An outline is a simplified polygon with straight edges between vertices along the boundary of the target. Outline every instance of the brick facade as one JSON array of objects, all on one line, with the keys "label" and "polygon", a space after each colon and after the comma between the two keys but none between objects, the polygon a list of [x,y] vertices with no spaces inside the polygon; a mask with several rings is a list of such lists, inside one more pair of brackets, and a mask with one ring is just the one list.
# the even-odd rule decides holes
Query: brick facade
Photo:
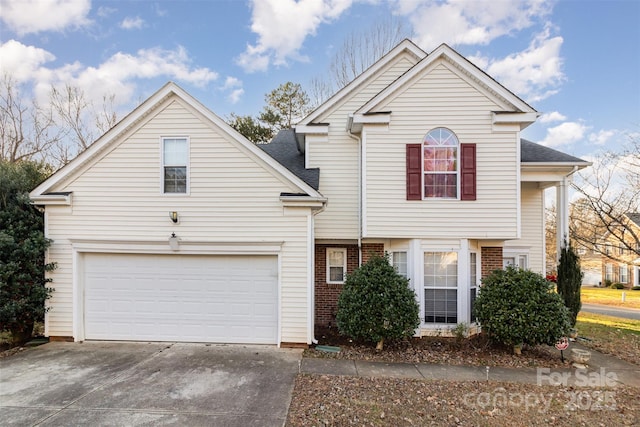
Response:
[{"label": "brick facade", "polygon": [[[343,284],[328,284],[326,278],[326,258],[327,248],[347,248],[347,274],[351,273],[358,267],[359,255],[357,245],[347,245],[317,244],[315,247],[315,324],[318,326],[335,326],[335,320],[337,312],[337,304],[338,298],[343,288]],[[362,246],[362,259],[363,263],[367,261],[373,253],[383,255],[385,246],[381,243],[364,243]]]},{"label": "brick facade", "polygon": [[494,270],[503,268],[503,247],[481,247],[481,259],[482,263],[481,270],[481,277],[483,278],[490,274]]}]

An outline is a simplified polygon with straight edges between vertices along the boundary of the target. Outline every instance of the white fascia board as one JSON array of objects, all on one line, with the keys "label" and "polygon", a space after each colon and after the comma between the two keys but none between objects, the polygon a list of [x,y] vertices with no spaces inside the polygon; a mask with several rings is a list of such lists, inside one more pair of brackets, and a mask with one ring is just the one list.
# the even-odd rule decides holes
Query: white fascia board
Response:
[{"label": "white fascia board", "polygon": [[294,128],[296,133],[305,134],[328,134],[329,130],[329,124],[323,124],[321,125],[295,125]]},{"label": "white fascia board", "polygon": [[67,194],[48,194],[31,197],[31,203],[35,205],[63,205],[70,206],[72,203],[72,192]]},{"label": "white fascia board", "polygon": [[301,196],[280,196],[280,200],[285,207],[307,207],[315,209],[323,208],[327,200],[326,198],[318,198],[299,195]]},{"label": "white fascia board", "polygon": [[492,124],[520,124],[520,130],[522,130],[535,122],[539,116],[539,113],[535,112],[492,112]]},{"label": "white fascia board", "polygon": [[353,134],[357,134],[361,132],[364,125],[371,124],[390,124],[391,118],[391,112],[383,112],[385,113],[368,114],[356,113],[349,116],[347,123],[347,130]]},{"label": "white fascia board", "polygon": [[280,252],[284,242],[280,241],[238,242],[216,242],[183,240],[178,236],[179,242],[179,248],[177,252],[170,248],[168,240],[155,240],[151,241],[74,239],[71,240],[73,250],[77,252],[104,253],[160,254],[169,254],[220,255],[240,254],[249,255],[276,255]]},{"label": "white fascia board", "polygon": [[356,90],[362,83],[377,73],[381,69],[389,63],[405,50],[410,53],[419,60],[423,59],[427,54],[415,44],[409,40],[405,39],[375,63],[336,93],[306,117],[302,119],[299,123],[303,125],[311,123],[342,100],[349,94]]}]

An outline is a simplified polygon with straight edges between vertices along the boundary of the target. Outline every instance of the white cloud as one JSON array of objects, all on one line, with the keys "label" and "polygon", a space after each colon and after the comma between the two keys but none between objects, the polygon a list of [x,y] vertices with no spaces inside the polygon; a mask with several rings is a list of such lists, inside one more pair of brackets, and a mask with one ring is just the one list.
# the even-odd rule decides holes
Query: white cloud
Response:
[{"label": "white cloud", "polygon": [[230,103],[235,104],[239,101],[244,93],[244,89],[240,88],[241,89],[236,89],[231,92],[227,97],[227,99]]},{"label": "white cloud", "polygon": [[134,29],[142,29],[145,23],[144,20],[139,17],[127,17],[120,23],[120,27],[127,30]]},{"label": "white cloud", "polygon": [[570,145],[574,143],[585,139],[585,136],[589,129],[590,128],[582,123],[574,122],[565,122],[557,126],[553,127],[547,129],[547,133],[544,139],[540,143],[540,144],[551,147],[556,147]]},{"label": "white cloud", "polygon": [[567,119],[564,115],[556,111],[553,111],[553,112],[542,114],[538,120],[539,123],[547,123],[563,121]]},{"label": "white cloud", "polygon": [[108,17],[117,11],[117,9],[109,7],[104,6],[100,6],[97,11],[97,15],[101,18],[106,18]]},{"label": "white cloud", "polygon": [[544,32],[536,36],[527,49],[507,56],[501,59],[491,59],[480,57],[469,57],[471,61],[485,69],[487,73],[515,93],[529,102],[539,101],[558,92],[557,87],[566,79],[562,69],[563,61],[560,55],[560,51],[563,41],[562,37],[551,37],[548,27]]},{"label": "white cloud", "polygon": [[91,7],[91,0],[0,0],[0,8],[3,12],[0,16],[7,26],[20,35],[45,31],[61,31],[68,28],[76,28],[88,25],[90,21],[87,17]]},{"label": "white cloud", "polygon": [[353,0],[252,0],[252,21],[251,30],[259,36],[256,45],[249,44],[244,52],[236,58],[236,62],[247,72],[264,71],[272,64],[277,65],[284,65],[291,59],[302,61],[309,60],[303,56],[299,52],[306,37],[314,34],[319,26],[339,17],[343,12],[351,6]]},{"label": "white cloud", "polygon": [[33,94],[42,102],[47,102],[51,86],[71,85],[81,88],[88,99],[100,103],[104,94],[116,94],[116,105],[126,105],[132,101],[138,81],[160,77],[186,82],[202,87],[218,78],[218,74],[210,69],[201,67],[192,67],[187,51],[182,47],[171,50],[156,48],[140,50],[134,54],[118,52],[96,67],[84,65],[78,62],[67,64],[57,68],[48,68],[46,63],[55,60],[54,55],[42,49],[31,46],[27,46],[13,40],[0,45],[0,55],[3,59],[1,71],[9,73],[21,82],[33,82]]},{"label": "white cloud", "polygon": [[612,130],[601,130],[598,132],[589,134],[588,138],[589,142],[590,142],[596,145],[604,145],[614,136],[619,132]]},{"label": "white cloud", "polygon": [[424,49],[431,51],[443,42],[454,46],[459,45],[486,45],[498,37],[530,27],[537,20],[541,20],[551,13],[553,2],[545,0],[489,1],[452,0],[440,1],[396,0],[396,13],[407,17],[412,24],[415,35],[415,41]]},{"label": "white cloud", "polygon": [[227,95],[227,99],[230,103],[235,104],[239,101],[244,93],[243,85],[242,81],[236,78],[231,76],[227,76],[224,83],[220,88],[221,91],[226,91],[231,90],[231,92]]}]

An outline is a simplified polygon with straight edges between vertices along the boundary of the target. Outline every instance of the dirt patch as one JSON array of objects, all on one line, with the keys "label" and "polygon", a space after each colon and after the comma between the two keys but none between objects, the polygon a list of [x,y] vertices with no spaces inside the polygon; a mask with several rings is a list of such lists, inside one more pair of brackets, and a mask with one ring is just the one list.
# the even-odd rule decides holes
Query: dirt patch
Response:
[{"label": "dirt patch", "polygon": [[525,346],[519,356],[513,355],[513,349],[490,342],[486,336],[481,334],[465,339],[461,339],[445,337],[430,337],[414,338],[388,343],[382,351],[376,351],[373,345],[361,342],[353,341],[339,334],[335,328],[316,329],[316,337],[321,345],[340,346],[340,353],[329,353],[320,351],[314,348],[305,351],[304,357],[314,357],[391,362],[448,364],[453,365],[518,367],[560,367],[568,365],[568,362],[561,362],[560,351],[548,346]]},{"label": "dirt patch", "polygon": [[634,426],[640,418],[640,408],[637,404],[638,390],[627,386],[605,389],[545,386],[491,382],[458,382],[381,378],[368,378],[302,374],[297,377],[286,426],[390,426],[485,426],[508,427],[517,425],[538,426]]}]

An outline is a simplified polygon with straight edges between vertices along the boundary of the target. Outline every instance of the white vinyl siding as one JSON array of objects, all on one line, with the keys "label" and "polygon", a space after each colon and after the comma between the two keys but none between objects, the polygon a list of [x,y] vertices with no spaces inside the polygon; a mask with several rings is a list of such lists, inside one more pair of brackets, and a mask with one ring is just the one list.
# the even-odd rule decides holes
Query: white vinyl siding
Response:
[{"label": "white vinyl siding", "polygon": [[[494,132],[490,112],[505,108],[492,101],[447,64],[440,62],[386,104],[379,107],[379,111],[393,111],[392,118],[388,130],[380,126],[365,126],[363,133],[365,155],[365,228],[363,237],[380,238],[391,236],[399,238],[438,238],[445,237],[479,239],[513,239],[518,237],[518,181],[519,157],[518,132]],[[454,132],[461,143],[477,143],[477,201],[441,200],[406,201],[406,144],[419,144],[428,131],[437,127],[444,127]]]},{"label": "white vinyl siding", "polygon": [[[49,305],[53,307],[47,314],[47,334],[55,336],[73,336],[73,262],[71,240],[100,240],[134,242],[166,242],[174,231],[182,243],[209,242],[275,242],[280,245],[280,311],[281,342],[307,342],[308,290],[309,208],[283,208],[279,198],[281,192],[299,192],[298,188],[277,177],[262,161],[214,126],[206,124],[198,114],[176,98],[171,98],[120,139],[121,143],[71,182],[62,182],[54,191],[73,191],[73,207],[47,206],[48,236],[54,240],[48,255],[58,263],[58,268],[50,274],[55,291]],[[190,197],[168,198],[161,193],[158,168],[161,163],[160,138],[167,135],[189,135],[190,149]],[[177,211],[181,222],[176,226],[168,216],[169,211]]]},{"label": "white vinyl siding", "polygon": [[522,248],[526,249],[527,261],[527,267],[533,271],[541,274],[545,272],[544,231],[544,190],[539,188],[537,183],[529,182],[525,182],[521,184],[521,239],[505,242],[503,252],[509,252],[511,249],[522,252]]},{"label": "white vinyl siding", "polygon": [[359,235],[359,220],[358,213],[359,205],[358,158],[360,154],[357,140],[348,136],[345,128],[348,116],[413,66],[417,60],[405,53],[398,61],[381,70],[364,85],[356,90],[333,108],[317,119],[318,123],[330,123],[328,136],[317,137],[312,135],[307,135],[307,168],[319,167],[321,171],[319,191],[331,201],[323,212],[317,215],[315,221],[315,235],[317,239],[357,239]]}]

